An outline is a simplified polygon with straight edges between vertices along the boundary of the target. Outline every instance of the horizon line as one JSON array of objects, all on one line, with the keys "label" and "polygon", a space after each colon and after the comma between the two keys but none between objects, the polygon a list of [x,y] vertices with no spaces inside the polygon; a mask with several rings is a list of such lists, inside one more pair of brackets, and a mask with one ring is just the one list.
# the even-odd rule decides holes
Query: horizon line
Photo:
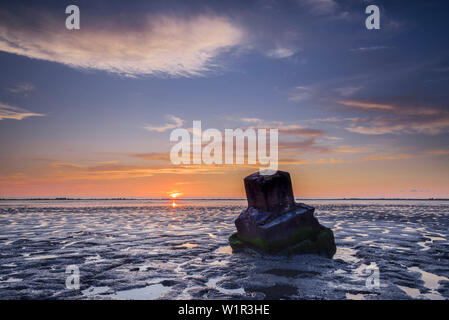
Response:
[{"label": "horizon line", "polygon": [[[172,201],[193,200],[247,200],[246,198],[240,197],[189,197],[181,198],[159,197],[9,197],[0,197],[0,201],[34,201],[38,200],[55,201],[64,201],[101,200],[117,201],[136,200],[168,200]],[[346,198],[338,197],[309,197],[305,198],[295,197],[295,201],[310,200],[380,200],[421,200],[445,201],[449,201],[449,198],[436,198],[432,197],[420,198],[405,198],[393,197],[389,198],[383,197],[373,197],[369,198],[357,197],[350,197]]]}]

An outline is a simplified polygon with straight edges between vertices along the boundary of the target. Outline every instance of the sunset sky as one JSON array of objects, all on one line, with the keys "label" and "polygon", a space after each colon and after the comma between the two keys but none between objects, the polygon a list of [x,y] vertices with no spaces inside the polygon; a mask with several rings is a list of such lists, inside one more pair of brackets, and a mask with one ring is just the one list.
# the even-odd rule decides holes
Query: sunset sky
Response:
[{"label": "sunset sky", "polygon": [[[296,197],[393,197],[412,198],[449,197],[449,43],[447,35],[449,5],[448,1],[363,1],[359,0],[223,1],[1,1],[0,8],[0,197],[165,197],[174,192],[182,193],[182,197],[244,197],[243,178],[260,167],[245,165],[171,165],[169,135],[173,128],[192,128],[192,120],[201,120],[204,128],[229,128],[268,127],[279,128],[280,169],[290,171]],[[79,5],[81,13],[81,30],[65,29],[65,7],[71,4]],[[379,5],[381,13],[381,30],[365,29],[365,8],[370,4]]]}]

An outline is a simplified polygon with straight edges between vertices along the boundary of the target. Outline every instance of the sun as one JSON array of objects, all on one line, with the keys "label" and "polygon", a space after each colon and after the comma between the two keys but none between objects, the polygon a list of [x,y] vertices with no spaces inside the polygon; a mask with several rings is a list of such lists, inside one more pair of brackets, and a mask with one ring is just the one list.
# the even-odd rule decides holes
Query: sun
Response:
[{"label": "sun", "polygon": [[175,199],[180,196],[184,194],[181,193],[179,192],[172,192],[168,194],[170,195],[169,196],[173,199]]}]

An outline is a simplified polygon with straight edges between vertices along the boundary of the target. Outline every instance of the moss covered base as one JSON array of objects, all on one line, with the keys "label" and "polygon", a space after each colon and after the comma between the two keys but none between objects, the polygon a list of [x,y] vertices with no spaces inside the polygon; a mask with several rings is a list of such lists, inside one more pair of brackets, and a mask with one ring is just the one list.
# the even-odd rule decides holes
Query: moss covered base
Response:
[{"label": "moss covered base", "polygon": [[325,255],[331,257],[335,254],[336,250],[335,242],[332,230],[321,225],[319,229],[301,228],[284,240],[279,240],[271,242],[264,241],[260,238],[248,238],[243,236],[236,232],[229,237],[229,242],[234,251],[242,250],[246,247],[250,247],[257,250],[267,253],[288,255],[295,254],[316,253]]}]

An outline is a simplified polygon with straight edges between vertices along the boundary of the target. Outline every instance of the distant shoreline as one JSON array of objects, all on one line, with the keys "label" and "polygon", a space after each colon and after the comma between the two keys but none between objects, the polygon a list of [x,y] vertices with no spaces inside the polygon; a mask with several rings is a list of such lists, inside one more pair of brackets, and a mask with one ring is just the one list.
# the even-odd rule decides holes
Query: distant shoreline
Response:
[{"label": "distant shoreline", "polygon": [[[229,200],[246,200],[246,198],[179,198],[175,199],[169,198],[81,198],[59,197],[54,198],[0,198],[0,201],[133,201],[137,200],[142,201],[170,201],[177,200],[175,201],[196,200],[218,201]],[[371,201],[449,201],[449,198],[297,198],[294,200],[299,201],[334,200]]]}]

